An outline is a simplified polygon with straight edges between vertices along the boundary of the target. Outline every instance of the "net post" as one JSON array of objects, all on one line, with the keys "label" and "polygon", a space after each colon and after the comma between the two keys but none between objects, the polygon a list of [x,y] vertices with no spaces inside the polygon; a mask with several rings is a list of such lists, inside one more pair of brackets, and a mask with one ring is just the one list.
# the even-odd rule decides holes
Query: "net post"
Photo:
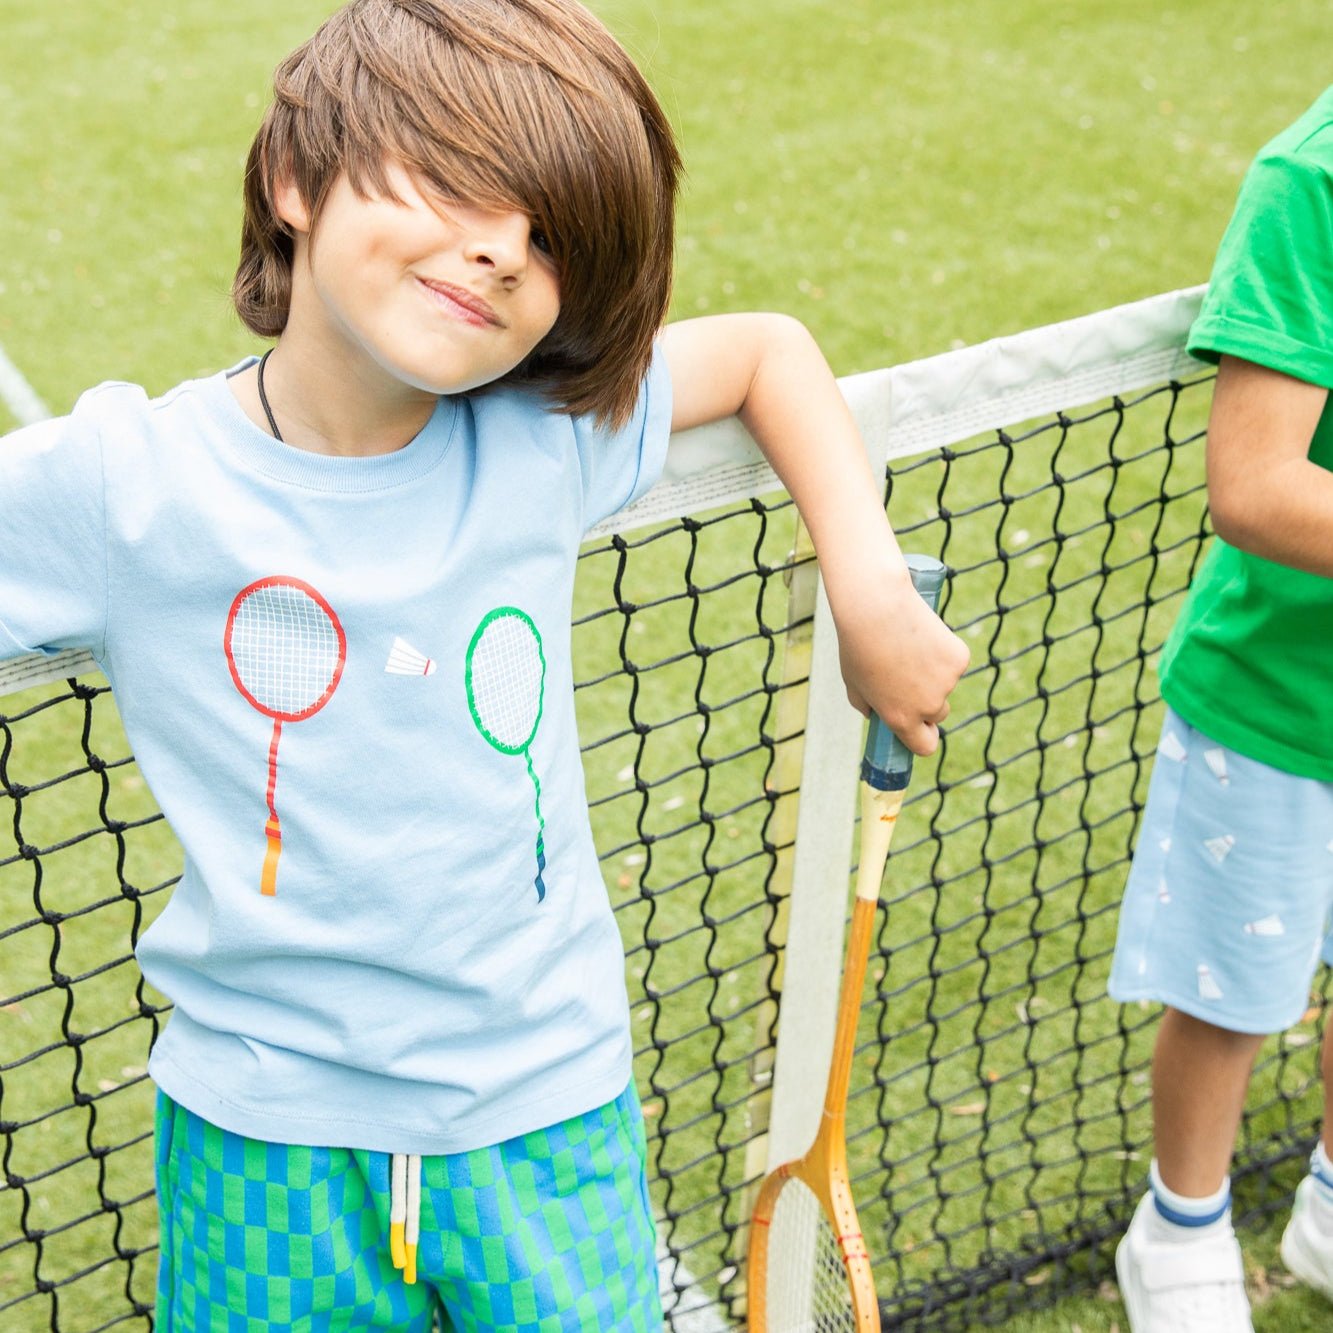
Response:
[{"label": "net post", "polygon": [[804,523],[798,517],[791,555],[783,654],[774,725],[774,758],[770,786],[777,794],[766,838],[776,849],[768,893],[774,901],[774,916],[766,938],[774,961],[766,995],[756,1011],[755,1044],[747,1067],[752,1094],[746,1103],[747,1129],[740,1208],[742,1222],[733,1235],[729,1256],[735,1274],[722,1293],[730,1318],[744,1322],[747,1313],[746,1262],[749,1240],[749,1224],[768,1165],[768,1145],[779,999],[784,985],[800,781],[803,759],[818,579],[813,544]]}]

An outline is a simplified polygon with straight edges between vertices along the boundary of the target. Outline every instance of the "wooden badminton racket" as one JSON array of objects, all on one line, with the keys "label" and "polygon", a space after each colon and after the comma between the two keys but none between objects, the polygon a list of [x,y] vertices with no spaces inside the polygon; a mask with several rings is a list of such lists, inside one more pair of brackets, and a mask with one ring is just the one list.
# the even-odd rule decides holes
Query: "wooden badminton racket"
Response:
[{"label": "wooden badminton racket", "polygon": [[[861,769],[861,840],[854,906],[843,971],[833,1049],[820,1125],[813,1144],[802,1158],[781,1165],[765,1178],[752,1215],[748,1262],[748,1329],[757,1333],[879,1333],[880,1319],[871,1266],[850,1186],[846,1155],[845,1114],[862,992],[883,873],[894,828],[911,775],[913,755],[876,716],[871,715]],[[914,587],[933,609],[937,606],[946,571],[940,562],[929,557],[908,556]]]}]

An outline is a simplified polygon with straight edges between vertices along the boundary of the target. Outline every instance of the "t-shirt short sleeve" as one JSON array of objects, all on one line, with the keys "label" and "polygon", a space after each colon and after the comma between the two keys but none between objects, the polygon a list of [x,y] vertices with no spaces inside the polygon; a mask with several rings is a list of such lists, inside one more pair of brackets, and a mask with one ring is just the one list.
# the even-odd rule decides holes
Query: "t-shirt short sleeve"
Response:
[{"label": "t-shirt short sleeve", "polygon": [[621,430],[608,430],[586,416],[573,419],[584,491],[584,531],[633,502],[650,489],[662,472],[669,438],[672,407],[671,383],[660,342],[655,351],[629,423]]},{"label": "t-shirt short sleeve", "polygon": [[1319,152],[1307,145],[1262,154],[1247,172],[1233,217],[1223,237],[1203,306],[1189,334],[1190,353],[1215,364],[1222,354],[1233,355],[1324,387],[1333,387],[1333,179],[1328,168],[1333,161],[1333,145],[1318,145]]},{"label": "t-shirt short sleeve", "polygon": [[101,441],[95,414],[85,408],[87,395],[71,416],[38,423],[0,438],[0,659],[37,651],[51,653],[70,648],[101,650],[106,610],[106,558]]}]

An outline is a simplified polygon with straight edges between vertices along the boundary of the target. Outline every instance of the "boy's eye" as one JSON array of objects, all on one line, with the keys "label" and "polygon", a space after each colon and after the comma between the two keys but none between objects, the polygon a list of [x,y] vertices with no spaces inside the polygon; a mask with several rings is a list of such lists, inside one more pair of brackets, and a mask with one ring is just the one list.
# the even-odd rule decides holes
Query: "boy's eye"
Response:
[{"label": "boy's eye", "polygon": [[532,245],[545,255],[550,255],[554,252],[549,237],[539,226],[533,225],[530,231],[530,240]]}]

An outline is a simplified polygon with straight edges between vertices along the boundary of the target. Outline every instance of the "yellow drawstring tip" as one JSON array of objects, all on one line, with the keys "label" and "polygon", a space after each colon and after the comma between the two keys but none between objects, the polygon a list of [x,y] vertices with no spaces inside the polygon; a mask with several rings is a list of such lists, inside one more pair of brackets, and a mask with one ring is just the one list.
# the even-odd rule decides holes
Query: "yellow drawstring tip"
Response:
[{"label": "yellow drawstring tip", "polygon": [[390,1249],[393,1266],[397,1269],[404,1269],[407,1263],[408,1253],[405,1243],[405,1225],[400,1222],[392,1222],[390,1228]]},{"label": "yellow drawstring tip", "polygon": [[415,1284],[417,1280],[417,1245],[408,1243],[405,1247],[404,1282],[409,1285]]}]

